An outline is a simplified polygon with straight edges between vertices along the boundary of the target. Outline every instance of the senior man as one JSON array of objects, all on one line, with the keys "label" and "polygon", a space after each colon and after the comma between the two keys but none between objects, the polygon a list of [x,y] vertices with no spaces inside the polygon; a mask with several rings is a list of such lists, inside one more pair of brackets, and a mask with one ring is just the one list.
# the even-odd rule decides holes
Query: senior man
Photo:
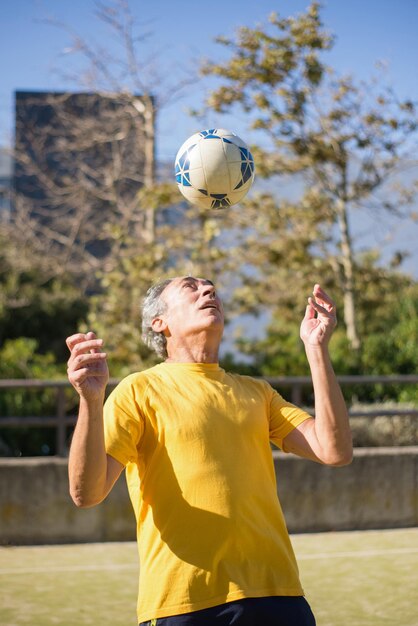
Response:
[{"label": "senior man", "polygon": [[164,361],[149,369],[126,377],[110,395],[103,407],[109,373],[102,341],[92,333],[71,335],[66,341],[71,353],[68,365],[68,377],[80,396],[79,415],[72,442],[69,461],[70,491],[76,506],[87,507],[100,503],[107,495],[124,468],[136,518],[140,565],[138,623],[150,626],[313,626],[315,619],[301,587],[297,565],[277,495],[270,441],[283,450],[333,467],[350,463],[352,455],[351,435],[346,407],[329,358],[328,343],[336,323],[335,304],[317,283],[309,300],[300,330],[311,372],[315,396],[315,418],[283,399],[266,381],[226,372],[217,363],[224,324],[223,306],[211,280],[185,276],[164,281],[150,288],[143,304],[143,339]]}]

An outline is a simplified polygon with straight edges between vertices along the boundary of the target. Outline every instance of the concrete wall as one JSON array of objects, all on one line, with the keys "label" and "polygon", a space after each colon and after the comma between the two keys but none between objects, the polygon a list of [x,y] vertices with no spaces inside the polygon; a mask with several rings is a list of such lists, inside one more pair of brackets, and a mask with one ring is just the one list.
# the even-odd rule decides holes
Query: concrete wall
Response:
[{"label": "concrete wall", "polygon": [[349,466],[338,468],[329,467],[296,458],[292,455],[275,454],[276,473],[280,498],[287,522],[289,530],[293,532],[376,529],[418,526],[418,446],[392,448],[364,448],[355,449],[353,462]]},{"label": "concrete wall", "polygon": [[[279,494],[290,532],[295,532],[406,527],[418,525],[418,447],[357,449],[352,465],[341,468],[330,468],[277,452],[274,455]],[[67,463],[65,459],[50,458],[34,459],[0,459],[0,544],[64,543],[132,540],[136,537],[134,519],[123,476],[118,482],[104,503],[91,509],[76,509],[68,494]]]}]

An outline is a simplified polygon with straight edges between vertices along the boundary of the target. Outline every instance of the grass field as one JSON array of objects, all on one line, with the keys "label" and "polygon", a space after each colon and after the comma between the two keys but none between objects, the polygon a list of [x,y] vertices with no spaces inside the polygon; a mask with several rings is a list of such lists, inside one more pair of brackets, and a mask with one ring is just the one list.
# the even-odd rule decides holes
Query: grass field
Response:
[{"label": "grass field", "polygon": [[[88,626],[136,626],[135,613],[137,578],[136,545],[132,543],[97,544],[0,548],[0,626]],[[292,535],[292,540],[298,560],[304,589],[316,616],[318,626],[418,626],[418,529]]]}]

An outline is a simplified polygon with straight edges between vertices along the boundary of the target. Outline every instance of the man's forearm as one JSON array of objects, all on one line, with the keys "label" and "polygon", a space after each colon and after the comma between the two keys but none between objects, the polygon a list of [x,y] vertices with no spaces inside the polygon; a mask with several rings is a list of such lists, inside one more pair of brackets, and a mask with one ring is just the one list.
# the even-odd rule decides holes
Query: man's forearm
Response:
[{"label": "man's forearm", "polygon": [[309,347],[306,352],[311,371],[315,400],[315,430],[323,461],[332,465],[343,465],[349,463],[352,457],[352,438],[347,409],[340,387],[334,372],[327,348],[322,346],[313,348]]},{"label": "man's forearm", "polygon": [[70,493],[73,500],[77,506],[86,507],[99,503],[106,496],[107,458],[104,441],[103,414],[103,397],[91,402],[80,397],[79,414],[70,449],[69,460],[69,471]]}]

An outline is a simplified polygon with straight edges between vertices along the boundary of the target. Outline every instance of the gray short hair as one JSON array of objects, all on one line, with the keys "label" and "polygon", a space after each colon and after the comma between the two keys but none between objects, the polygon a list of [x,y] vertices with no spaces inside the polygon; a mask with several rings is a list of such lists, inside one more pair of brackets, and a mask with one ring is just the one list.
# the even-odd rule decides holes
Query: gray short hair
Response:
[{"label": "gray short hair", "polygon": [[166,338],[162,332],[155,332],[152,328],[152,321],[158,316],[164,313],[167,308],[166,302],[161,298],[161,294],[173,279],[167,279],[153,285],[149,288],[143,301],[142,310],[142,339],[147,346],[156,352],[159,357],[164,359],[168,357],[166,345],[167,343]]}]

